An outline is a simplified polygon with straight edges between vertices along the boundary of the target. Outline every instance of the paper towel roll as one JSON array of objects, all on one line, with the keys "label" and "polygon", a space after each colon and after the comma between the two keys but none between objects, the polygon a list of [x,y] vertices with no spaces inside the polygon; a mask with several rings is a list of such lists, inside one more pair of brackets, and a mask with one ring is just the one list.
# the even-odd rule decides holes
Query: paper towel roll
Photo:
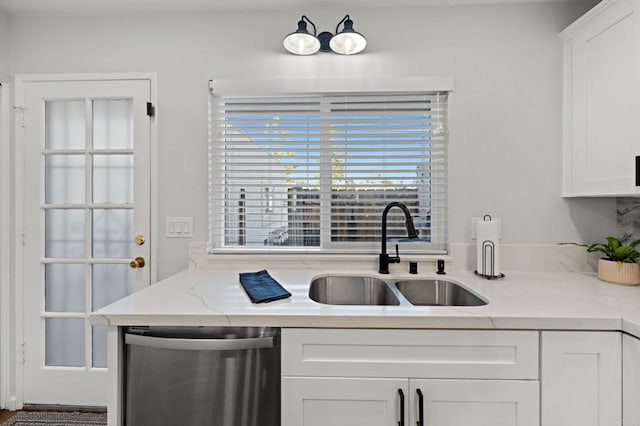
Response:
[{"label": "paper towel roll", "polygon": [[477,249],[477,273],[485,276],[494,277],[500,274],[500,243],[502,229],[501,224],[501,219],[497,218],[493,218],[489,220],[478,220],[476,223]]}]

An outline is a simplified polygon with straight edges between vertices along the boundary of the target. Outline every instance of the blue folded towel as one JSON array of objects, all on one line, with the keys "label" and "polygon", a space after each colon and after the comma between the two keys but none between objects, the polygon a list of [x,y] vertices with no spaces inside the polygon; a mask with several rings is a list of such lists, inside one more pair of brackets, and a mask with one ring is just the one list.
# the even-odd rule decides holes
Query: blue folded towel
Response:
[{"label": "blue folded towel", "polygon": [[262,303],[269,302],[290,297],[292,293],[290,293],[280,285],[277,281],[272,278],[266,270],[264,270],[257,272],[239,273],[241,284],[253,303]]}]

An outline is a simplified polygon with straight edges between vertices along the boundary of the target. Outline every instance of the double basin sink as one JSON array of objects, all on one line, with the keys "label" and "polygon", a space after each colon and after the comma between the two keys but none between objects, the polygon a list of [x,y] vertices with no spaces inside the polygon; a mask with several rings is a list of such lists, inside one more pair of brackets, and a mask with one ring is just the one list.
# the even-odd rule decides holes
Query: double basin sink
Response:
[{"label": "double basin sink", "polygon": [[461,285],[452,281],[437,279],[420,279],[384,280],[374,277],[339,275],[331,275],[316,278],[312,280],[309,292],[309,297],[319,303],[333,305],[373,305],[396,306],[401,304],[400,298],[406,299],[411,305],[422,306],[477,306],[486,305],[488,302]]}]

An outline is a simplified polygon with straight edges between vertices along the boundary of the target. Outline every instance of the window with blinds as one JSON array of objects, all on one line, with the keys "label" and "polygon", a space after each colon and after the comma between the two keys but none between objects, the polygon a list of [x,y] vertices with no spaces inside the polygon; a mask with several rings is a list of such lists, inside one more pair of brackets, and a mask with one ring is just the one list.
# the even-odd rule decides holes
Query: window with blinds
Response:
[{"label": "window with blinds", "polygon": [[[422,252],[443,253],[447,248],[446,204],[447,148],[447,92],[435,93],[397,93],[331,94],[292,96],[231,97],[211,95],[210,114],[210,198],[212,250],[327,251],[377,252],[380,248],[382,210],[391,201],[401,201],[409,207],[420,236],[419,240],[411,240],[403,250],[408,252],[413,248]],[[402,240],[406,235],[403,215],[399,209],[391,209],[388,219],[388,237]]]}]

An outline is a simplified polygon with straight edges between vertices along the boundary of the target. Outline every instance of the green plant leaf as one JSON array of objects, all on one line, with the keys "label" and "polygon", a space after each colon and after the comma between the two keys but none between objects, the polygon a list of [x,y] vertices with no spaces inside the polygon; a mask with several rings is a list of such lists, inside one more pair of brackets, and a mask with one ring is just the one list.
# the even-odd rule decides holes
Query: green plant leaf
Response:
[{"label": "green plant leaf", "polygon": [[611,237],[606,237],[607,242],[609,247],[614,250],[621,246],[621,244],[619,240],[617,238],[613,237],[609,236]]},{"label": "green plant leaf", "polygon": [[563,242],[559,243],[556,244],[560,245],[572,245],[581,247],[585,247],[586,248],[590,246],[591,245],[585,244],[580,244],[572,242]]},{"label": "green plant leaf", "polygon": [[604,253],[607,257],[612,258],[613,253],[609,247],[603,244],[594,244],[587,247],[587,252],[591,253],[594,252],[599,252]]},{"label": "green plant leaf", "polygon": [[618,260],[623,261],[627,259],[634,251],[633,247],[627,246],[620,246],[613,250],[613,253],[617,261]]}]

